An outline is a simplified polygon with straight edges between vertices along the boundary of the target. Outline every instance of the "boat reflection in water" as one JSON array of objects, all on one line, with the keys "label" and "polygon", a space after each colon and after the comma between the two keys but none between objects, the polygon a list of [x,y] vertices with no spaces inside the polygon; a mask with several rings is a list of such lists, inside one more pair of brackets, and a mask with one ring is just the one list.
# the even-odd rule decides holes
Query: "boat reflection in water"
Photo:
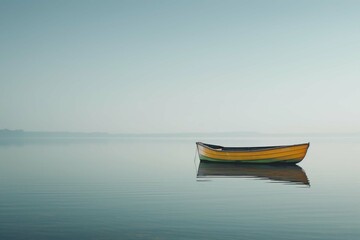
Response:
[{"label": "boat reflection in water", "polygon": [[302,168],[296,165],[284,165],[256,164],[250,164],[228,163],[217,163],[205,161],[200,161],[200,163],[197,174],[197,179],[212,178],[223,178],[221,177],[230,178],[253,178],[266,180],[270,180],[276,182],[292,184],[304,185],[311,186],[305,172]]}]

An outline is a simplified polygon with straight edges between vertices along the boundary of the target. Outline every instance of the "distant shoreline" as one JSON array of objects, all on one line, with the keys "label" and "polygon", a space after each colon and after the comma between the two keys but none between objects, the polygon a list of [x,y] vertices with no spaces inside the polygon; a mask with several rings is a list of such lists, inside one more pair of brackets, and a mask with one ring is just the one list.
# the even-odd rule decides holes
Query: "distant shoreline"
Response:
[{"label": "distant shoreline", "polygon": [[123,133],[117,134],[102,132],[61,132],[34,131],[14,130],[4,129],[0,129],[0,138],[146,138],[159,137],[163,138],[178,137],[241,137],[360,137],[360,133],[299,133],[275,134],[252,132],[212,132],[206,133],[202,132],[196,133],[147,133],[140,134],[130,133]]}]

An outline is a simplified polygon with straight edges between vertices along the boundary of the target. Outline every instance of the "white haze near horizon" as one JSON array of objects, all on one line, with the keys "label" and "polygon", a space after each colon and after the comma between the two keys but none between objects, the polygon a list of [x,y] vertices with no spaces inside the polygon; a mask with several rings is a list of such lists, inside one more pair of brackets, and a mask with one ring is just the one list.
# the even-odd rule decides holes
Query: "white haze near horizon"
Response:
[{"label": "white haze near horizon", "polygon": [[218,132],[245,131],[280,133],[323,132],[360,132],[360,1],[0,1],[0,128],[48,131],[71,131],[127,133]]}]

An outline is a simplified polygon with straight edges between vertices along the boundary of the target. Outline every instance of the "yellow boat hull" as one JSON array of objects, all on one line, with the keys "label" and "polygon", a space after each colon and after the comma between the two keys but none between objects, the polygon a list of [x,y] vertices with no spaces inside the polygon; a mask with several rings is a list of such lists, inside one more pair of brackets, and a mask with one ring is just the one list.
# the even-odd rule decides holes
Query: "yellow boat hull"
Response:
[{"label": "yellow boat hull", "polygon": [[304,159],[305,156],[309,147],[309,143],[300,144],[294,145],[278,146],[258,147],[226,147],[215,145],[208,144],[197,142],[197,147],[199,155],[200,160],[204,161],[227,162],[257,163],[297,163]]}]

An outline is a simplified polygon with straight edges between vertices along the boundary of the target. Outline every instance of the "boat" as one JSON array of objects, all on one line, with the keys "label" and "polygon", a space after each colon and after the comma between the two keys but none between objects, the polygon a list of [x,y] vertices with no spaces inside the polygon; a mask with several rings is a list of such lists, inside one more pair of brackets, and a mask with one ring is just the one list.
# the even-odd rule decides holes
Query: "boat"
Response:
[{"label": "boat", "polygon": [[306,154],[309,147],[310,143],[306,143],[293,145],[271,146],[255,147],[225,147],[217,145],[202,143],[201,141],[196,143],[200,161],[224,162],[253,163],[259,164],[280,163],[287,163],[295,164],[303,160]]},{"label": "boat", "polygon": [[197,174],[197,178],[202,180],[210,178],[251,178],[265,180],[269,180],[272,182],[276,182],[289,184],[304,185],[310,186],[309,181],[305,172],[300,166],[293,164],[248,164],[226,163],[220,163],[204,161],[201,161],[198,170]]}]

